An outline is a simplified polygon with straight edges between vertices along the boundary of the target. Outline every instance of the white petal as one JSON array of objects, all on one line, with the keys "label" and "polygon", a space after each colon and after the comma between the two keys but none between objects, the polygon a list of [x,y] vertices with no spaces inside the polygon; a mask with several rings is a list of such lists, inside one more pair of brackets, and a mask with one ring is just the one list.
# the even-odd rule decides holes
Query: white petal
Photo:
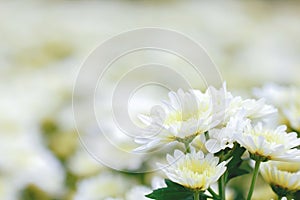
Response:
[{"label": "white petal", "polygon": [[209,139],[205,144],[205,146],[210,153],[215,153],[221,150],[220,144],[218,140],[214,139]]}]

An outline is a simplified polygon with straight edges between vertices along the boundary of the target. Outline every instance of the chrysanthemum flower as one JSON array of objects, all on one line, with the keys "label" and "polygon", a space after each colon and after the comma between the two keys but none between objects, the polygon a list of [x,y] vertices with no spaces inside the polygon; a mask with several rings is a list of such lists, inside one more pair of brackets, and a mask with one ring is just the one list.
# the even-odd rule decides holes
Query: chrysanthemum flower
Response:
[{"label": "chrysanthemum flower", "polygon": [[245,126],[250,123],[250,120],[245,118],[245,113],[246,112],[242,111],[238,113],[235,116],[231,117],[229,121],[225,127],[220,129],[216,128],[209,131],[209,139],[205,142],[205,146],[207,150],[211,153],[216,153],[227,148],[233,148],[235,140],[234,134],[241,134],[243,131]]},{"label": "chrysanthemum flower", "polygon": [[287,161],[300,161],[300,151],[295,148],[300,144],[300,138],[297,138],[297,134],[293,132],[289,133],[286,132],[286,126],[280,126],[275,129],[276,130],[272,129],[263,127],[261,123],[258,123],[254,128],[251,124],[247,125],[243,133],[241,134],[235,134],[236,141],[242,146],[246,148],[252,156],[257,156],[264,160],[264,161],[268,160]]},{"label": "chrysanthemum flower", "polygon": [[277,110],[274,106],[266,104],[264,99],[263,98],[258,100],[254,99],[246,99],[244,100],[239,96],[234,97],[229,93],[231,96],[228,106],[226,107],[225,118],[227,123],[229,119],[237,114],[242,111],[244,112],[245,117],[251,120],[265,120],[269,118],[272,118],[276,113],[277,115]]},{"label": "chrysanthemum flower", "polygon": [[135,140],[142,145],[140,148],[136,149],[138,151],[152,148],[162,144],[174,142],[176,141],[184,143],[190,143],[194,138],[216,126],[220,123],[219,114],[221,105],[216,105],[212,96],[211,87],[204,93],[197,90],[191,90],[188,92],[184,92],[179,89],[177,93],[173,92],[169,92],[169,101],[164,101],[162,106],[157,106],[153,107],[150,116],[141,116],[141,120],[148,126],[145,130],[145,134]]},{"label": "chrysanthemum flower", "polygon": [[243,101],[241,106],[246,112],[246,117],[252,120],[255,119],[262,119],[273,114],[277,113],[277,109],[272,106],[265,103],[265,99],[261,99],[257,100],[253,99],[247,99]]},{"label": "chrysanthemum flower", "polygon": [[211,184],[215,183],[226,170],[226,162],[221,162],[223,163],[218,164],[219,158],[213,156],[213,154],[207,154],[205,157],[202,151],[197,152],[192,149],[192,153],[185,154],[179,150],[175,150],[174,155],[175,156],[167,155],[168,165],[163,165],[159,164],[162,169],[170,180],[186,187],[194,190],[205,191]]},{"label": "chrysanthemum flower", "polygon": [[[260,170],[261,174],[266,182],[268,182],[276,193],[281,192],[285,193],[298,191],[300,190],[300,163],[285,162],[271,161],[262,164]],[[285,194],[279,194],[282,195],[287,195]]]}]

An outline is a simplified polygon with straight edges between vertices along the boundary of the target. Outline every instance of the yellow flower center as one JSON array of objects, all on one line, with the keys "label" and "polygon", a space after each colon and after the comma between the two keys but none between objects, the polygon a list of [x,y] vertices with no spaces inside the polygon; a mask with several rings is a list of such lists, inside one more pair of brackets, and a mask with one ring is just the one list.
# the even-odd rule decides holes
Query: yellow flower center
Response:
[{"label": "yellow flower center", "polygon": [[183,112],[180,110],[173,111],[173,112],[168,115],[167,116],[164,122],[165,125],[170,125],[170,124],[183,122],[193,118],[196,119],[201,118],[202,115],[207,112],[209,108],[209,104],[205,105],[202,105],[196,110],[192,112]]},{"label": "yellow flower center", "polygon": [[282,142],[282,138],[277,135],[272,132],[268,131],[263,131],[265,132],[253,132],[252,134],[258,137],[259,136],[263,136],[268,143],[272,143],[281,144]]},{"label": "yellow flower center", "polygon": [[211,166],[208,162],[204,161],[205,162],[201,162],[198,160],[186,160],[186,161],[180,164],[179,169],[184,172],[191,172],[200,175],[204,175],[208,177],[214,174],[215,172],[215,168]]},{"label": "yellow flower center", "polygon": [[173,114],[168,115],[164,122],[166,125],[169,125],[174,123],[183,121],[183,116],[181,115],[183,115],[181,111],[176,111],[172,113]]}]

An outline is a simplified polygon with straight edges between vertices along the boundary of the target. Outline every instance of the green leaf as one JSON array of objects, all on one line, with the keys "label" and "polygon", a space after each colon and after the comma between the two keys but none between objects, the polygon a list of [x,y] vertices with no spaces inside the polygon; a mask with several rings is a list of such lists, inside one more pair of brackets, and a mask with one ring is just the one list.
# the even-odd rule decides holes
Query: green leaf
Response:
[{"label": "green leaf", "polygon": [[167,186],[166,188],[162,188],[155,190],[150,194],[149,194],[145,196],[151,199],[162,200],[175,200],[173,199],[180,200],[193,200],[193,191],[184,187],[183,186],[166,179],[165,182]]},{"label": "green leaf", "polygon": [[233,172],[229,173],[227,178],[227,182],[232,179],[236,177],[244,175],[250,173],[248,170],[242,169],[237,169]]},{"label": "green leaf", "polygon": [[227,165],[226,182],[227,182],[232,179],[239,176],[250,173],[251,172],[251,168],[248,164],[248,162],[241,159],[241,157],[245,151],[245,148],[241,147],[240,145],[236,143],[231,153],[232,157],[230,161]]}]

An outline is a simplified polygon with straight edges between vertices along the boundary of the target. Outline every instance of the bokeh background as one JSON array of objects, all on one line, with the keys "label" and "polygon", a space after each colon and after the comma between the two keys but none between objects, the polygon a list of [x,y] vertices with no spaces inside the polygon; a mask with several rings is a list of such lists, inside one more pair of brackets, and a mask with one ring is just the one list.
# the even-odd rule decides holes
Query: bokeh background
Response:
[{"label": "bokeh background", "polygon": [[[0,199],[11,200],[20,199],[24,200],[35,199],[43,200],[64,199],[87,200],[115,198],[131,199],[143,199],[138,196],[157,186],[159,174],[133,174],[129,171],[151,165],[145,157],[120,157],[105,147],[105,141],[97,143],[99,150],[111,158],[116,159],[116,164],[127,172],[117,172],[93,159],[80,144],[72,112],[72,90],[80,67],[91,51],[108,38],[125,31],[142,27],[158,27],[172,29],[188,35],[203,46],[218,68],[229,89],[243,95],[250,95],[254,87],[261,87],[268,83],[296,86],[300,86],[300,1],[178,1],[174,0],[154,1],[91,1],[77,0],[73,1],[47,0],[38,1],[30,0],[18,1],[0,0]],[[79,131],[88,134],[93,132],[93,127],[83,115],[80,127],[86,127]],[[117,137],[118,145],[130,150],[135,147],[132,141]],[[142,59],[140,54],[122,61],[119,65],[129,65],[135,59]],[[147,110],[149,106],[144,103],[134,107],[134,113]],[[175,58],[164,58],[165,55],[160,54],[161,59],[166,59],[175,65],[181,62]],[[113,134],[118,132],[107,123],[107,131]],[[113,82],[118,79],[117,72],[108,79]],[[255,199],[265,199],[257,189]],[[270,189],[260,190],[264,194],[273,195]],[[149,58],[146,53],[141,56]],[[153,96],[157,95],[152,88]],[[84,114],[84,103],[82,109]]]}]

